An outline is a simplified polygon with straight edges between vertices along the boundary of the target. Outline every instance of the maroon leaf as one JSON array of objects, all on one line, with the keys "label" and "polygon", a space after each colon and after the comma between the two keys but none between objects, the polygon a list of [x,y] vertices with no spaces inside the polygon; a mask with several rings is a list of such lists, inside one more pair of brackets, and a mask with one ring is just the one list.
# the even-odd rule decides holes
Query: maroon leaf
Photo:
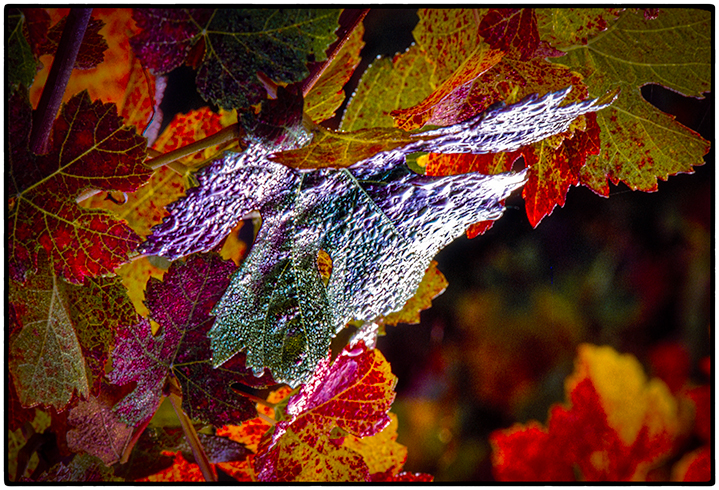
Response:
[{"label": "maroon leaf", "polygon": [[492,48],[503,50],[518,59],[524,61],[530,59],[539,45],[539,34],[534,9],[521,9],[504,8],[500,9],[490,9],[482,19],[478,29],[479,33]]},{"label": "maroon leaf", "polygon": [[236,423],[255,415],[254,404],[229,388],[233,382],[264,383],[273,384],[268,377],[257,381],[240,359],[219,370],[212,370],[210,347],[206,334],[215,320],[209,313],[229,283],[229,277],[236,267],[232,261],[225,261],[215,254],[191,256],[186,262],[179,261],[173,264],[162,281],[151,278],[147,286],[146,303],[150,311],[150,318],[160,326],[160,331],[153,336],[151,321],[143,318],[140,323],[120,330],[113,356],[113,369],[108,378],[115,384],[137,383],[134,391],[118,403],[114,410],[129,423],[136,426],[152,417],[163,395],[163,389],[168,376],[176,376],[183,387],[183,407],[190,417],[215,424]]}]

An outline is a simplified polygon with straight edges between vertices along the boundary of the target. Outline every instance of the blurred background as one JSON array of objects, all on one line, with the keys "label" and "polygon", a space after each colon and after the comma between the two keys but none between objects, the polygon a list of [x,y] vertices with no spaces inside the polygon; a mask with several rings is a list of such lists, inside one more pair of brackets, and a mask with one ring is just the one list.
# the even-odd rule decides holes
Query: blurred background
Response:
[{"label": "blurred background", "polygon": [[[698,360],[713,353],[713,268],[714,174],[712,150],[692,175],[674,175],[654,193],[633,192],[623,185],[612,187],[608,200],[583,187],[569,189],[566,203],[532,229],[526,217],[521,195],[508,200],[506,213],[486,234],[470,240],[463,236],[441,251],[436,259],[450,286],[434,301],[432,308],[421,313],[421,324],[390,327],[377,344],[399,379],[393,410],[399,417],[399,442],[409,447],[405,471],[433,473],[437,481],[492,480],[488,435],[493,431],[533,419],[545,424],[549,405],[564,401],[564,378],[571,373],[577,345],[584,342],[611,346],[620,352],[634,354],[652,376],[653,359],[672,353],[690,377],[705,383],[697,366]],[[406,49],[413,41],[411,32],[417,22],[415,9],[372,9],[365,19],[364,59],[346,90],[350,95],[365,67],[378,55],[391,56]],[[643,97],[707,139],[714,140],[714,107],[712,93],[702,100],[687,98],[653,84],[642,88]],[[171,72],[162,109],[168,122],[174,114],[206,105],[194,89],[194,73],[188,67]]]}]

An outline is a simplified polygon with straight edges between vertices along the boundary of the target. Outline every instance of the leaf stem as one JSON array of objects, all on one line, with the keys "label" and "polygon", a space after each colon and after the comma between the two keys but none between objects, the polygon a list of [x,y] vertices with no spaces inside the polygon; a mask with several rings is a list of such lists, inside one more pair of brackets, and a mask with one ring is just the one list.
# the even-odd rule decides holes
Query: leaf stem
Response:
[{"label": "leaf stem", "polygon": [[192,451],[195,460],[199,466],[202,473],[206,481],[216,482],[217,478],[212,470],[210,462],[199,439],[196,431],[189,418],[181,407],[182,403],[181,390],[175,378],[171,377],[168,380],[169,388],[169,392],[168,396],[182,427],[182,429]]},{"label": "leaf stem", "polygon": [[[226,127],[214,134],[185,146],[178,148],[146,162],[146,165],[154,170],[165,165],[169,165],[179,159],[186,157],[210,147],[218,145],[239,138],[240,130],[239,124],[236,123]],[[188,169],[183,165],[184,171]],[[174,167],[173,170],[178,171]]]},{"label": "leaf stem", "polygon": [[47,151],[47,145],[52,127],[61,105],[68,81],[70,77],[92,13],[93,8],[72,8],[69,12],[65,26],[54,57],[52,65],[37,108],[34,113],[32,129],[29,146],[31,151],[36,154],[41,154]]},{"label": "leaf stem", "polygon": [[338,38],[327,50],[327,57],[324,61],[314,64],[310,70],[310,74],[302,83],[302,94],[306,97],[326,69],[332,62],[347,41],[354,30],[364,18],[370,9],[344,9],[339,19],[339,26],[337,34]]}]

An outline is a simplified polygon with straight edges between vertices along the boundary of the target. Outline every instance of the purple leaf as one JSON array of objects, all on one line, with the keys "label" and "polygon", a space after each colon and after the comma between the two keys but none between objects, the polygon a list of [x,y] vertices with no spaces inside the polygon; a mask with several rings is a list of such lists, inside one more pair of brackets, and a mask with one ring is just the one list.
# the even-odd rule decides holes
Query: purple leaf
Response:
[{"label": "purple leaf", "polygon": [[150,320],[143,318],[138,324],[124,328],[117,333],[117,344],[113,353],[113,370],[109,375],[110,382],[121,385],[135,381],[136,388],[115,406],[115,411],[131,425],[138,426],[151,418],[160,403],[167,376],[174,376],[180,381],[183,393],[183,408],[191,418],[219,425],[239,422],[255,415],[254,404],[232,390],[230,385],[248,378],[250,384],[274,384],[268,376],[257,381],[239,359],[221,370],[213,370],[209,342],[206,335],[214,320],[209,312],[229,285],[229,277],[236,267],[232,261],[225,261],[215,254],[191,256],[186,262],[175,262],[161,281],[151,277],[147,287],[146,301],[151,317],[161,327],[157,335],[153,335]]}]

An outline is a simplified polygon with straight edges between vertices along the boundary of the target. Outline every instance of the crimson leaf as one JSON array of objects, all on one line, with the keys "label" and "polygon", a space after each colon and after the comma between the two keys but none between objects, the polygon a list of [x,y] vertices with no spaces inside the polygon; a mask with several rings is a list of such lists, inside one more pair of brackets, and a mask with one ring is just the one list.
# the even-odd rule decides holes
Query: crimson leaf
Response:
[{"label": "crimson leaf", "polygon": [[[239,357],[221,369],[212,370],[210,348],[206,333],[214,321],[209,312],[229,284],[229,275],[235,268],[233,261],[224,261],[217,254],[191,256],[187,261],[174,263],[161,281],[151,278],[147,285],[146,300],[151,319],[160,325],[160,332],[154,336],[150,320],[143,318],[141,322],[118,331],[117,344],[113,354],[113,370],[109,375],[110,382],[121,385],[136,381],[135,389],[115,406],[115,411],[127,422],[137,427],[152,417],[160,402],[167,377],[174,376],[180,381],[183,393],[183,408],[190,417],[218,425],[239,422],[255,415],[254,404],[231,389],[231,384],[249,377],[249,382],[258,383],[245,367]],[[271,380],[264,378],[265,383],[270,384]]]}]

